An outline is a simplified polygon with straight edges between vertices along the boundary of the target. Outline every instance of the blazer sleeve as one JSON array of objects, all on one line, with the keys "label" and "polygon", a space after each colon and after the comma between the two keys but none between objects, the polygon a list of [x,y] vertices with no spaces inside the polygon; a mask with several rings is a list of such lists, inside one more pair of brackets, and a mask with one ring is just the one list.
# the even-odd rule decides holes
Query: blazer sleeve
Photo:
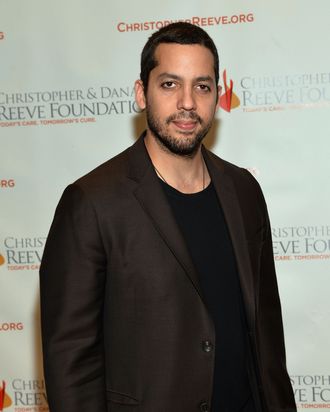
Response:
[{"label": "blazer sleeve", "polygon": [[103,307],[105,284],[106,261],[105,253],[100,234],[97,216],[92,203],[79,185],[73,184],[65,190],[58,205],[46,244],[41,265],[40,278],[41,321],[45,379],[50,412],[88,412],[93,411],[106,412],[103,336]]},{"label": "blazer sleeve", "polygon": [[260,262],[260,283],[257,308],[257,333],[258,349],[260,360],[260,369],[267,401],[270,410],[279,411],[296,411],[295,401],[292,388],[289,377],[287,372],[284,335],[283,328],[281,307],[276,276],[273,252],[270,222],[265,201],[260,188],[261,200],[263,205],[265,222],[264,231],[264,236]]}]

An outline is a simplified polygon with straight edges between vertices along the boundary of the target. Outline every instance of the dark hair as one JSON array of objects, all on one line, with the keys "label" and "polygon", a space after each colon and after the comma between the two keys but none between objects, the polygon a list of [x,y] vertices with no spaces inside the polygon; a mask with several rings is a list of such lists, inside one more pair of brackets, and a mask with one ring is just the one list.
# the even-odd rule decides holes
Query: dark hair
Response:
[{"label": "dark hair", "polygon": [[140,76],[144,89],[145,93],[147,92],[149,76],[151,71],[156,67],[158,63],[155,58],[155,51],[158,45],[164,43],[175,43],[185,45],[197,44],[208,48],[211,52],[214,58],[214,67],[216,83],[218,85],[219,77],[219,59],[216,47],[212,39],[204,30],[197,26],[186,22],[178,22],[167,25],[151,35],[144,47],[141,56],[141,71]]}]

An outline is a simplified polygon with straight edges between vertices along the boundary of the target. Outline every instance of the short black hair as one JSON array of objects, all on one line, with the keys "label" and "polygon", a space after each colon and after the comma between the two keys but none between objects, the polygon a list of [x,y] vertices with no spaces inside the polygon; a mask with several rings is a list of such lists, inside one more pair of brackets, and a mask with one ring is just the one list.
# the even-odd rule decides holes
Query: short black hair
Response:
[{"label": "short black hair", "polygon": [[163,27],[159,30],[150,36],[142,51],[141,58],[141,67],[140,78],[143,84],[145,95],[147,91],[150,72],[156,67],[158,63],[155,58],[155,53],[157,46],[163,43],[175,43],[183,45],[189,45],[196,44],[204,46],[210,50],[214,58],[214,68],[216,83],[217,86],[219,79],[219,59],[217,49],[213,41],[206,31],[199,27],[190,23],[184,22],[176,22]]}]

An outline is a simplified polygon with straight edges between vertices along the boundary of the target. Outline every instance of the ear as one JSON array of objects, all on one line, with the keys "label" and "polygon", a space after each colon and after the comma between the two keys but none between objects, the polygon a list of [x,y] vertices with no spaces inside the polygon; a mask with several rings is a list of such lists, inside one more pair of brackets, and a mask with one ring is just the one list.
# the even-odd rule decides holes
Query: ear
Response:
[{"label": "ear", "polygon": [[141,80],[136,80],[135,83],[134,87],[135,93],[135,100],[141,110],[144,110],[146,107],[146,101],[143,84]]},{"label": "ear", "polygon": [[216,110],[218,110],[220,106],[220,101],[222,89],[222,86],[220,85],[217,86],[218,92],[218,93],[216,105]]}]

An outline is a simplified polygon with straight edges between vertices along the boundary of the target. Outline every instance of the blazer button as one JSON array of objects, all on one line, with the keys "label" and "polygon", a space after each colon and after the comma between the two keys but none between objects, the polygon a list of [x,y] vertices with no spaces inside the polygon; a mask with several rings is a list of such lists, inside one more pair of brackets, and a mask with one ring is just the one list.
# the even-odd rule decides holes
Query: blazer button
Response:
[{"label": "blazer button", "polygon": [[212,351],[213,349],[213,345],[211,341],[205,340],[207,341],[203,341],[202,344],[203,351],[208,353]]},{"label": "blazer button", "polygon": [[204,401],[200,403],[200,411],[203,412],[210,412],[209,406],[208,406],[207,402]]}]

